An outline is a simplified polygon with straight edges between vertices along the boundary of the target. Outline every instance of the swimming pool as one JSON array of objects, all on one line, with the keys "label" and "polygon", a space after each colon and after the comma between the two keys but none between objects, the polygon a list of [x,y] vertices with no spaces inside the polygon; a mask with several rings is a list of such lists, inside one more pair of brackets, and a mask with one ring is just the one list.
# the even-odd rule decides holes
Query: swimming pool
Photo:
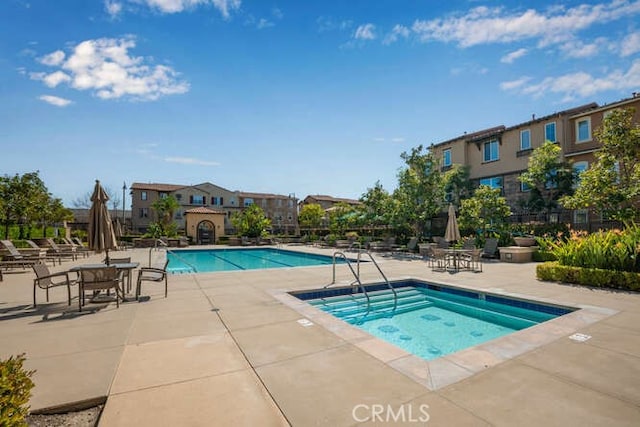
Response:
[{"label": "swimming pool", "polygon": [[328,313],[426,360],[434,359],[541,323],[574,311],[573,308],[545,304],[452,287],[437,285],[415,280],[391,282],[397,294],[397,303],[393,293],[386,284],[366,285],[369,301],[362,292],[352,293],[352,287],[294,293],[295,296]]},{"label": "swimming pool", "polygon": [[[220,249],[168,251],[167,256],[169,260],[168,271],[175,274],[208,272],[233,271],[278,268],[286,268],[308,266],[329,265],[333,263],[333,258],[329,256],[286,250],[271,248],[256,248],[248,249]],[[336,259],[336,263],[343,263],[344,260]]]}]

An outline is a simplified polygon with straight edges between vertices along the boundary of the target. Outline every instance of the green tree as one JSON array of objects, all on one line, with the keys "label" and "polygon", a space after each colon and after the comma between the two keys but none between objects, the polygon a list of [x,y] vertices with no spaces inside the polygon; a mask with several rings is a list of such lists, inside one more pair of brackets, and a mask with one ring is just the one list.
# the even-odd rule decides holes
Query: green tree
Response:
[{"label": "green tree", "polygon": [[175,212],[180,206],[176,198],[172,195],[168,195],[165,197],[159,198],[151,204],[152,209],[155,211],[161,234],[169,236],[175,235],[177,230],[173,220]]},{"label": "green tree", "polygon": [[366,193],[365,193],[359,198],[362,203],[361,208],[363,219],[365,224],[371,227],[375,227],[383,225],[389,224],[393,207],[392,207],[392,197],[383,187],[378,180],[372,188],[368,188]]},{"label": "green tree", "polygon": [[519,178],[521,182],[527,185],[531,188],[529,199],[524,206],[535,212],[545,212],[558,207],[558,199],[565,195],[571,194],[574,181],[574,173],[571,165],[567,162],[561,160],[561,149],[559,145],[546,140],[542,145],[534,150],[529,159],[528,168]]},{"label": "green tree", "polygon": [[237,212],[231,217],[231,221],[236,230],[239,235],[254,238],[262,236],[271,225],[271,221],[265,217],[264,212],[258,205],[252,204],[241,212]]},{"label": "green tree", "polygon": [[560,199],[563,206],[571,209],[594,208],[603,214],[613,219],[621,221],[628,227],[640,221],[640,125],[633,123],[634,108],[614,110],[604,118],[602,126],[593,133],[602,145],[599,151],[595,153],[595,162],[585,171],[580,175],[578,186],[574,194]]},{"label": "green tree", "polygon": [[303,205],[298,216],[299,224],[301,228],[317,228],[321,226],[325,213],[320,204],[311,203]]},{"label": "green tree", "polygon": [[480,232],[485,232],[492,229],[497,230],[504,228],[507,220],[512,213],[505,198],[501,196],[501,189],[493,189],[488,186],[482,185],[475,190],[472,197],[461,201],[460,213],[458,220],[461,228],[473,229]]},{"label": "green tree", "polygon": [[454,206],[460,206],[461,199],[466,199],[472,195],[474,189],[471,180],[469,179],[470,173],[470,167],[458,164],[454,164],[450,169],[445,172],[444,177],[444,189],[446,196],[446,201],[454,204]]},{"label": "green tree", "polygon": [[356,223],[356,219],[358,214],[355,208],[348,204],[343,202],[341,202],[334,205],[329,211],[329,228],[332,233],[342,236],[349,229],[354,227]]},{"label": "green tree", "polygon": [[60,198],[52,198],[49,196],[47,201],[42,204],[42,208],[39,212],[39,216],[38,220],[43,230],[43,236],[46,236],[46,229],[48,224],[54,223],[60,223],[64,221],[68,221],[73,219],[73,213],[69,208],[65,208]]},{"label": "green tree", "polygon": [[13,224],[19,224],[20,239],[25,238],[25,227],[38,219],[40,209],[42,209],[43,203],[48,201],[49,195],[46,186],[39,176],[39,172],[26,173],[22,175],[17,174],[13,176],[6,175],[0,178],[0,205],[3,209],[0,213],[0,219],[5,227],[5,238],[9,238],[9,226]]},{"label": "green tree", "polygon": [[444,201],[444,184],[442,176],[439,170],[439,162],[430,151],[423,153],[423,146],[421,145],[412,149],[410,153],[404,152],[401,155],[407,166],[399,171],[398,178],[398,188],[393,192],[392,214],[391,225],[399,229],[409,228],[414,235],[420,236],[424,234],[426,222],[435,216],[442,208]]}]

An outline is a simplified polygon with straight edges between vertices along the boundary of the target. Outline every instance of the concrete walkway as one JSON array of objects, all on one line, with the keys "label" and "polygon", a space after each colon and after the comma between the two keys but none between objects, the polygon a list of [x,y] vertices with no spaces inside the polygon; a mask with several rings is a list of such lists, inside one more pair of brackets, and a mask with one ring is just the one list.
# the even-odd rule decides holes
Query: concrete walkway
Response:
[{"label": "concrete walkway", "polygon": [[[539,282],[535,278],[535,264],[485,263],[483,273],[432,273],[424,261],[377,257],[390,280],[409,277],[576,306],[585,309],[487,344],[426,363],[328,316],[289,296],[286,291],[319,288],[331,282],[331,266],[222,273],[172,275],[169,280],[169,297],[164,299],[163,286],[145,282],[141,302],[91,304],[80,314],[77,310],[77,288],[73,289],[72,307],[67,307],[65,290],[55,288],[47,305],[43,290],[38,291],[38,308],[32,308],[32,272],[5,274],[0,286],[0,358],[26,352],[28,369],[36,369],[31,409],[35,411],[71,405],[81,407],[107,400],[99,426],[216,425],[254,426],[287,425],[299,426],[408,425],[491,425],[501,426],[640,425],[640,295]],[[146,266],[150,251],[141,249],[112,254],[130,256]],[[67,261],[51,270],[67,270],[74,264],[97,262],[103,257],[95,255],[72,263]],[[362,272],[364,281],[380,281],[371,265]],[[567,338],[577,331],[592,337],[580,343]],[[338,267],[338,282],[349,283],[349,271]],[[331,254],[330,249],[290,248]]]}]

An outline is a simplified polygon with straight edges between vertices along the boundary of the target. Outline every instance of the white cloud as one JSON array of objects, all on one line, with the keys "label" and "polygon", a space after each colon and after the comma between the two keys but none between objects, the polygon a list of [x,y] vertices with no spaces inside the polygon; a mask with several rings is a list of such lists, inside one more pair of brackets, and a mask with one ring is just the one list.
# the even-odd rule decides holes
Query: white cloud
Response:
[{"label": "white cloud", "polygon": [[368,24],[361,25],[357,28],[354,34],[353,38],[357,40],[372,40],[376,38],[375,31],[375,25],[371,23],[366,23]]},{"label": "white cloud", "polygon": [[519,88],[523,86],[529,81],[530,81],[530,77],[522,77],[522,78],[515,80],[501,83],[499,87],[503,90],[514,90]]},{"label": "white cloud", "polygon": [[167,162],[191,165],[212,166],[219,166],[220,164],[219,162],[211,161],[207,161],[194,158],[184,157],[166,157],[164,160]]},{"label": "white cloud", "polygon": [[528,50],[524,48],[522,48],[515,51],[509,53],[501,58],[500,62],[510,64],[514,62],[515,60],[520,58],[527,54]]},{"label": "white cloud", "polygon": [[42,80],[48,87],[53,88],[57,87],[61,83],[67,83],[71,81],[71,77],[65,73],[61,71],[57,71],[43,76]]},{"label": "white cloud", "polygon": [[391,142],[396,143],[401,143],[405,141],[405,138],[401,137],[395,137],[391,139]]},{"label": "white cloud", "polygon": [[119,2],[115,0],[105,0],[104,3],[105,9],[111,18],[117,18],[120,13],[122,12],[122,7],[123,9],[122,3]]},{"label": "white cloud", "polygon": [[607,40],[604,38],[597,38],[594,42],[590,43],[585,43],[579,40],[575,40],[569,41],[565,43],[560,46],[561,51],[568,57],[573,58],[582,58],[593,57],[599,52],[601,48],[607,44]]},{"label": "white cloud", "polygon": [[390,33],[386,35],[382,43],[388,45],[397,41],[401,37],[405,39],[409,37],[410,33],[410,29],[402,25],[398,24],[394,26],[394,27]]},{"label": "white cloud", "polygon": [[45,65],[51,66],[55,66],[59,65],[64,61],[65,57],[65,53],[61,50],[57,50],[57,51],[51,53],[47,55],[46,55],[39,59],[39,62]]},{"label": "white cloud", "polygon": [[636,32],[626,36],[621,43],[621,48],[620,52],[621,56],[625,57],[640,52],[640,32]]},{"label": "white cloud", "polygon": [[567,101],[579,98],[586,98],[591,97],[598,93],[611,90],[618,91],[626,91],[633,90],[640,86],[640,59],[636,59],[627,71],[615,70],[606,75],[597,77],[585,72],[580,72],[572,73],[557,77],[547,77],[538,83],[530,84],[525,84],[529,81],[523,81],[518,84],[511,82],[502,83],[500,87],[504,90],[514,90],[525,95],[531,95],[535,97],[539,97],[549,93],[565,95],[563,101]]},{"label": "white cloud", "polygon": [[52,105],[60,107],[65,107],[72,103],[73,102],[67,99],[55,96],[45,95],[41,95],[39,99]]},{"label": "white cloud", "polygon": [[220,13],[224,19],[229,19],[232,12],[239,10],[241,5],[241,0],[128,0],[129,2],[146,4],[149,7],[162,13],[171,14],[178,13],[204,5],[213,5]]},{"label": "white cloud", "polygon": [[353,26],[353,22],[350,20],[336,20],[331,17],[321,16],[316,19],[316,23],[318,26],[318,32],[342,31],[347,30]]},{"label": "white cloud", "polygon": [[163,65],[147,65],[142,57],[134,57],[129,55],[129,50],[136,46],[135,40],[131,38],[111,39],[104,38],[84,41],[74,47],[61,63],[57,64],[61,69],[48,74],[42,73],[32,73],[30,78],[44,81],[50,87],[55,87],[61,83],[67,83],[73,88],[80,90],[93,90],[96,96],[103,99],[111,99],[124,97],[135,100],[155,100],[165,95],[185,93],[189,90],[189,84],[178,79],[179,74],[170,67]]},{"label": "white cloud", "polygon": [[521,12],[507,12],[502,8],[478,7],[470,10],[466,14],[430,20],[416,20],[411,28],[422,42],[432,41],[453,42],[462,47],[468,47],[480,44],[505,43],[528,39],[538,39],[541,46],[571,40],[574,34],[595,24],[601,24],[640,13],[640,1],[624,0],[614,0],[609,3],[603,3],[591,5],[584,4],[571,8],[553,8],[542,12],[531,9]]}]

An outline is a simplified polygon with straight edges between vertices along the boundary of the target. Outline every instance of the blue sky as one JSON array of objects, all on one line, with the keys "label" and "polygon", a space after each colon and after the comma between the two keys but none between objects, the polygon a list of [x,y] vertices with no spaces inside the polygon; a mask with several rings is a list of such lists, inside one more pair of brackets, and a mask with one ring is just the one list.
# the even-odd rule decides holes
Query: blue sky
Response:
[{"label": "blue sky", "polygon": [[320,194],[357,198],[378,180],[390,191],[395,187],[401,152],[500,124],[511,125],[588,102],[608,103],[623,99],[640,90],[640,1],[464,1],[352,0],[346,1],[194,0],[2,0],[0,6],[0,175],[38,171],[53,195],[67,204],[92,190],[95,178],[120,195],[123,182],[151,182],[194,184],[208,181],[231,190],[305,195]]}]

